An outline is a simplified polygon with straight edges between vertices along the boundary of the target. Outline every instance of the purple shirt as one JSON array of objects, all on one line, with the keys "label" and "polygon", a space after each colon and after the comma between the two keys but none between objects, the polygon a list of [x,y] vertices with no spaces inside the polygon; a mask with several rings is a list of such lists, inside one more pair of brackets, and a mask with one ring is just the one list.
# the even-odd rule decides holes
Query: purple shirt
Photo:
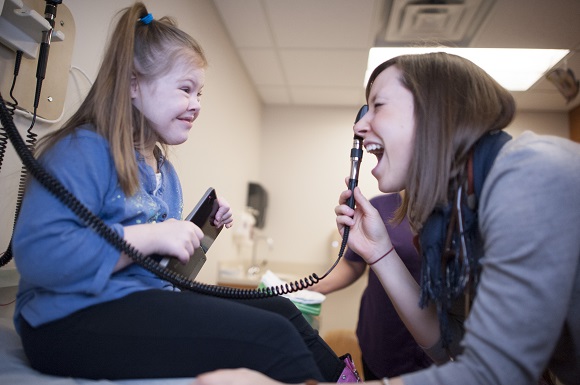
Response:
[{"label": "purple shirt", "polygon": [[[430,366],[432,362],[415,341],[401,320],[373,270],[369,269],[368,283],[362,296],[360,305],[357,335],[364,360],[369,369],[378,377],[392,377],[411,372]],[[399,225],[388,223],[394,212],[401,205],[401,198],[399,194],[385,194],[369,200],[379,212],[384,221],[393,244],[399,256],[414,278],[419,282],[421,266],[421,260],[413,244],[413,235],[406,217]],[[361,257],[348,249],[344,256],[349,261],[365,263]]]}]

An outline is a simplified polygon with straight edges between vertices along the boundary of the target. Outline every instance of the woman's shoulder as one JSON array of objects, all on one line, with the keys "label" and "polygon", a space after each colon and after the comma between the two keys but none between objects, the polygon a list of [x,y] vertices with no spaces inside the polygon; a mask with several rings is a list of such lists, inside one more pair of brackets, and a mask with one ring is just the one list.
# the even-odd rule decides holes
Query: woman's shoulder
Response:
[{"label": "woman's shoulder", "polygon": [[490,171],[485,180],[480,201],[485,207],[490,198],[495,204],[502,202],[508,205],[520,205],[529,200],[549,199],[554,200],[557,196],[564,201],[568,201],[577,195],[580,183],[580,144],[564,138],[554,136],[540,135],[530,132],[525,132],[504,145],[496,158]]},{"label": "woman's shoulder", "polygon": [[580,156],[580,143],[576,143],[569,139],[561,137],[549,135],[543,135],[537,134],[531,131],[525,131],[520,135],[507,143],[500,152],[500,156],[508,156],[520,153],[536,154],[545,157],[551,155],[560,155],[576,157]]},{"label": "woman's shoulder", "polygon": [[547,135],[540,135],[530,131],[526,131],[516,138],[508,142],[500,151],[492,169],[513,169],[517,168],[522,171],[529,169],[539,172],[548,172],[552,174],[556,174],[565,173],[573,169],[578,170],[578,164],[580,164],[580,144],[565,138]]}]

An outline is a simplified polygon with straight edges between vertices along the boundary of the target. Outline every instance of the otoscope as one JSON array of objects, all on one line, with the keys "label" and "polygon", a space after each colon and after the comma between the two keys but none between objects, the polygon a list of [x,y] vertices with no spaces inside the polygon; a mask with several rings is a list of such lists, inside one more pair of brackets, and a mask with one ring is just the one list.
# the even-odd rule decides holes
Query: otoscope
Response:
[{"label": "otoscope", "polygon": [[45,18],[49,23],[51,27],[50,29],[42,32],[42,40],[40,44],[36,75],[37,81],[34,103],[35,112],[38,107],[42,84],[45,77],[51,41],[55,25],[55,21],[57,9],[57,5],[61,4],[63,0],[46,0],[45,13]]},{"label": "otoscope", "polygon": [[[350,154],[351,164],[351,168],[348,185],[348,188],[352,193],[347,201],[347,205],[354,210],[355,204],[354,193],[354,189],[358,184],[359,174],[363,153],[363,138],[355,134],[353,140],[353,146]],[[344,227],[343,238],[339,254],[341,257],[347,244],[350,229],[349,225]],[[358,112],[354,123],[356,124],[368,111],[368,105],[363,105]]]},{"label": "otoscope", "polygon": [[[350,173],[348,189],[352,191],[358,184],[359,174],[360,168],[360,164],[362,160],[363,152],[362,146],[363,138],[355,134],[353,140],[353,147],[350,154],[351,164],[351,169]],[[355,124],[365,115],[368,110],[368,105],[363,105],[359,111],[354,122]],[[354,199],[354,193],[347,201],[348,206],[354,209],[355,200]]]}]

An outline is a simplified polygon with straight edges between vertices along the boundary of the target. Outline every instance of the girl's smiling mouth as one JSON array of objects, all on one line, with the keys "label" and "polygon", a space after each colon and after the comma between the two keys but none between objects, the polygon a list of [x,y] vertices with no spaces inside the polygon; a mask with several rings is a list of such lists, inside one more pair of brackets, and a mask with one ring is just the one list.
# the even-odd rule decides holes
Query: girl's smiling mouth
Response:
[{"label": "girl's smiling mouth", "polygon": [[178,118],[180,120],[185,121],[189,123],[193,123],[194,119],[195,121],[195,116],[193,115],[189,116],[186,116]]}]

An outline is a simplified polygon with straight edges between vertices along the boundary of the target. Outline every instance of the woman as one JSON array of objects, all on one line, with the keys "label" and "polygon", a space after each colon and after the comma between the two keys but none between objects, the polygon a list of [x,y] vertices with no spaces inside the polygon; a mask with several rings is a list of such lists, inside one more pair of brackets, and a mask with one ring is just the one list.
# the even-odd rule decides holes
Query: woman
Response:
[{"label": "woman", "polygon": [[[378,162],[372,171],[382,192],[407,191],[397,219],[407,215],[412,227],[418,234],[424,260],[421,286],[416,284],[396,253],[380,216],[357,187],[354,191],[356,210],[344,204],[353,192],[345,190],[336,211],[339,231],[350,226],[348,247],[364,258],[376,273],[410,332],[438,365],[392,379],[382,379],[382,384],[474,384],[513,385],[536,384],[544,370],[548,369],[564,384],[580,384],[580,145],[564,139],[527,133],[510,141],[502,131],[513,119],[515,104],[511,95],[475,64],[456,56],[442,53],[399,56],[382,64],[371,75],[367,88],[369,111],[354,127],[355,133],[363,137],[366,150],[376,155]],[[254,371],[241,370],[199,376],[199,385],[235,383],[275,384]]]}]

